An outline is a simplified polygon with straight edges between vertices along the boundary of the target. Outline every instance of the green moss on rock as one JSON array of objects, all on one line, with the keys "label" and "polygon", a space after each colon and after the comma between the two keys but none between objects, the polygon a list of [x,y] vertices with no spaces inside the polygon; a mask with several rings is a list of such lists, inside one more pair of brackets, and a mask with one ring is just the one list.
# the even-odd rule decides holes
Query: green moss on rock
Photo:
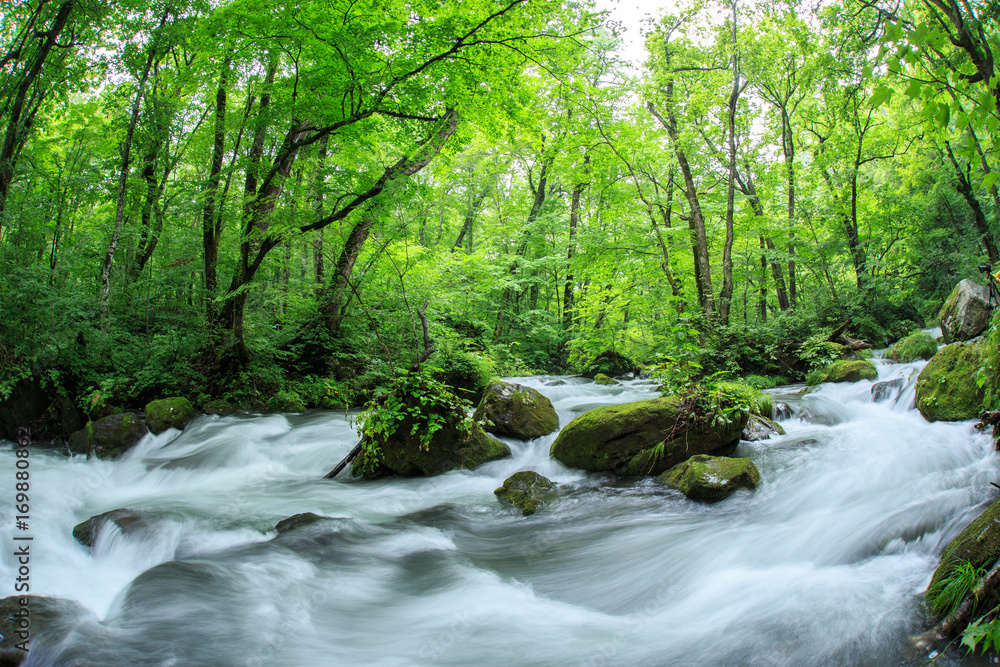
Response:
[{"label": "green moss on rock", "polygon": [[204,414],[225,416],[233,413],[235,409],[230,402],[224,399],[216,399],[209,401],[203,405],[203,410]]},{"label": "green moss on rock", "polygon": [[615,380],[607,375],[602,373],[598,373],[594,378],[595,384],[602,385],[617,385],[620,383]]},{"label": "green moss on rock", "polygon": [[747,413],[740,413],[728,422],[713,426],[711,415],[698,417],[682,412],[680,397],[667,397],[603,407],[585,412],[564,427],[550,449],[551,456],[568,466],[591,471],[607,471],[625,475],[658,474],[696,454],[730,455],[738,444],[741,432],[747,421]]},{"label": "green moss on rock", "polygon": [[71,452],[105,459],[116,458],[133,446],[149,431],[136,413],[125,413],[108,416],[96,421],[88,422],[84,428],[70,436],[69,445]]},{"label": "green moss on rock", "polygon": [[745,458],[736,458],[696,455],[659,476],[657,480],[666,485],[679,490],[693,500],[720,500],[730,495],[740,488],[755,489],[760,481],[760,474],[753,462]]},{"label": "green moss on rock", "polygon": [[863,380],[875,381],[878,376],[878,372],[871,360],[861,359],[859,360],[841,360],[833,362],[818,372],[811,372],[807,377],[806,384],[812,386],[824,382],[855,382]]},{"label": "green moss on rock", "polygon": [[[949,544],[945,549],[928,587],[927,600],[931,611],[940,615],[947,611],[932,592],[938,590],[944,580],[954,577],[959,567],[968,561],[974,569],[991,568],[1000,557],[1000,500],[996,500],[984,511]],[[980,606],[986,610],[990,606]]]},{"label": "green moss on rock", "polygon": [[558,416],[550,400],[533,388],[518,384],[494,380],[488,386],[479,405],[473,415],[473,420],[481,424],[485,431],[498,435],[507,436],[523,440],[530,440],[553,432],[559,428]]},{"label": "green moss on rock", "polygon": [[921,414],[929,421],[960,421],[975,418],[983,407],[984,390],[976,383],[976,374],[982,365],[985,340],[980,339],[967,343],[955,343],[942,347],[921,371],[916,383],[916,405]]},{"label": "green moss on rock", "polygon": [[892,348],[890,355],[893,360],[902,363],[908,363],[918,359],[930,360],[938,350],[937,343],[928,333],[918,330],[910,334],[895,344]]},{"label": "green moss on rock", "polygon": [[521,471],[507,478],[502,485],[493,492],[502,501],[508,502],[521,510],[523,515],[527,516],[533,514],[544,505],[545,501],[552,496],[556,486],[553,482],[533,471]]},{"label": "green moss on rock", "polygon": [[367,474],[361,473],[361,466],[355,465],[352,474],[372,479],[394,474],[406,476],[434,475],[458,469],[473,469],[487,462],[511,456],[510,448],[504,443],[490,436],[474,421],[468,430],[463,430],[454,425],[445,425],[434,434],[427,448],[422,448],[419,433],[412,433],[413,423],[411,419],[405,419],[393,434],[381,444],[382,462]]},{"label": "green moss on rock", "polygon": [[171,428],[180,430],[195,417],[195,411],[188,399],[181,397],[171,397],[149,402],[145,407],[146,425],[153,434],[159,434]]}]

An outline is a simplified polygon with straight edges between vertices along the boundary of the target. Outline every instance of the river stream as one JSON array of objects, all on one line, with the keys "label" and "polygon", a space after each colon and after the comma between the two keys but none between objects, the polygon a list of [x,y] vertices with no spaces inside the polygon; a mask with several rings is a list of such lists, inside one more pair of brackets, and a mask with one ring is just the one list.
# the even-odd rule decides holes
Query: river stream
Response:
[{"label": "river stream", "polygon": [[[752,458],[762,474],[761,486],[716,503],[693,502],[651,480],[620,480],[567,468],[547,456],[555,434],[526,443],[508,439],[514,458],[431,478],[360,481],[345,473],[333,481],[320,479],[358,440],[349,415],[333,412],[200,418],[185,429],[148,437],[116,463],[33,450],[31,456],[31,594],[72,599],[81,605],[63,615],[60,641],[37,641],[24,666],[377,665],[919,665],[927,656],[913,650],[909,637],[928,629],[920,601],[943,547],[996,495],[989,482],[1000,480],[991,440],[966,423],[927,423],[913,408],[912,381],[925,362],[901,365],[877,360],[881,380],[903,377],[905,386],[874,402],[870,382],[824,386],[802,397],[800,384],[772,392],[789,408],[780,421],[788,434],[740,446],[736,455]],[[607,388],[580,378],[519,378],[552,399],[563,425],[588,408],[655,397],[655,385],[641,379]],[[507,476],[529,468],[563,485],[560,499],[529,518],[499,504],[493,492]],[[99,534],[92,551],[73,541],[73,525],[117,507],[139,510],[144,520],[124,534],[112,524]],[[6,546],[0,566],[0,598],[13,594],[13,483],[0,483],[0,533]],[[304,511],[334,518],[279,535],[273,528],[278,521]],[[0,473],[13,480],[15,457],[10,444],[0,445]]]}]

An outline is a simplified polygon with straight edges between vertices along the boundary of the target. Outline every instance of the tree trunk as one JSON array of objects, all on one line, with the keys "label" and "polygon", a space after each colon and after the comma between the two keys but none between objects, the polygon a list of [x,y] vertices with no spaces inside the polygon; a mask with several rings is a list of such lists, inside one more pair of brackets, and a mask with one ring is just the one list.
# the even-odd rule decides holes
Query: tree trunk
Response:
[{"label": "tree trunk", "polygon": [[[590,181],[578,182],[572,193],[569,224],[569,233],[567,249],[567,272],[564,283],[562,311],[563,317],[563,326],[565,331],[571,330],[573,322],[573,311],[575,304],[574,285],[575,277],[573,271],[573,259],[575,255],[577,231],[579,220],[580,201],[584,190]],[[583,162],[585,171],[589,172],[590,154],[584,156]]]},{"label": "tree trunk", "polygon": [[976,228],[980,235],[987,252],[990,263],[1000,263],[1000,255],[991,234],[982,208],[973,190],[968,174],[960,166],[950,146],[950,142],[946,141],[945,146],[957,178],[956,188],[972,211]]},{"label": "tree trunk", "polygon": [[[511,264],[508,270],[508,275],[512,276],[516,273],[518,266],[518,259],[526,254],[532,224],[536,219],[546,199],[548,184],[547,178],[548,170],[553,161],[552,157],[546,157],[542,159],[538,183],[533,192],[533,200],[515,255],[515,259]],[[503,333],[508,309],[516,306],[516,290],[511,287],[506,287],[501,294],[494,334],[494,339],[498,341]]]},{"label": "tree trunk", "polygon": [[725,218],[726,234],[723,252],[723,282],[720,294],[719,315],[722,326],[728,326],[733,292],[732,271],[732,248],[734,240],[734,218],[736,179],[736,150],[735,127],[736,108],[740,93],[739,80],[739,65],[737,49],[737,0],[732,0],[732,41],[733,53],[731,57],[732,75],[733,82],[728,104],[727,126],[729,161],[726,214]]},{"label": "tree trunk", "polygon": [[28,129],[42,101],[43,94],[25,109],[28,92],[38,79],[44,64],[52,51],[57,45],[57,40],[69,21],[69,17],[76,5],[76,0],[66,0],[59,8],[48,29],[44,31],[36,31],[36,36],[43,40],[33,61],[26,72],[16,84],[16,92],[8,110],[9,116],[0,151],[0,231],[2,231],[3,215],[5,211],[9,188],[14,176],[17,158],[28,137]]},{"label": "tree trunk", "polygon": [[225,149],[225,138],[228,80],[232,59],[227,56],[222,65],[216,96],[213,151],[208,180],[205,187],[205,200],[202,219],[205,299],[206,321],[212,324],[216,318],[215,298],[218,286],[217,263],[221,231],[220,227],[221,217],[216,218],[216,199],[221,178],[222,165]]},{"label": "tree trunk", "polygon": [[[314,211],[317,216],[321,215],[324,207],[324,198],[323,185],[325,177],[325,170],[328,147],[329,136],[325,136],[320,142],[314,181]],[[312,242],[312,252],[315,283],[323,284],[325,271],[324,260],[324,230],[321,228]]]},{"label": "tree trunk", "polygon": [[[689,221],[693,236],[693,250],[695,261],[695,276],[698,287],[699,301],[704,314],[712,318],[715,312],[707,238],[704,219],[691,169],[685,153],[681,147],[677,125],[671,106],[668,106],[667,119],[659,115],[650,101],[646,107],[668,132],[683,179],[683,190],[688,203]],[[672,105],[673,83],[671,79],[667,84],[667,99]]]},{"label": "tree trunk", "polygon": [[[450,251],[454,252],[462,247],[463,243],[467,236],[471,242],[472,229],[476,215],[477,215],[485,199],[489,194],[491,187],[486,185],[471,197],[463,223],[463,225]],[[471,243],[469,249],[471,254]]]},{"label": "tree trunk", "polygon": [[[134,132],[138,119],[148,77],[156,57],[156,37],[154,36],[134,100],[129,123],[124,141],[121,145],[121,163],[117,193],[115,220],[111,238],[106,251],[101,272],[101,287],[99,307],[102,332],[107,335],[109,324],[108,304],[110,293],[110,276],[124,218],[125,195],[130,165],[130,155]],[[164,26],[169,15],[168,12],[164,12],[155,34]]]},{"label": "tree trunk", "polygon": [[795,257],[795,181],[794,158],[794,147],[791,123],[786,110],[782,108],[783,132],[783,150],[786,162],[787,182],[787,213],[789,229],[788,261],[789,289],[789,307],[795,308],[797,300],[797,293]]}]

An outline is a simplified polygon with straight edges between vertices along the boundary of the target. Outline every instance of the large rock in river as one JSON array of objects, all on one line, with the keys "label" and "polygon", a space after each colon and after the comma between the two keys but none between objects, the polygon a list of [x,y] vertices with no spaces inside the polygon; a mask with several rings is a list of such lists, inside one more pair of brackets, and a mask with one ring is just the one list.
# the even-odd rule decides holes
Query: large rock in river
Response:
[{"label": "large rock in river", "polygon": [[555,410],[549,399],[534,389],[523,385],[495,380],[490,383],[485,391],[481,402],[473,415],[473,420],[481,424],[483,429],[487,432],[524,440],[530,440],[553,432],[558,429],[559,421]]},{"label": "large rock in river", "polygon": [[820,371],[811,373],[807,379],[807,385],[814,385],[824,382],[838,383],[843,382],[857,382],[863,380],[876,380],[878,376],[878,371],[872,362],[866,359],[858,360],[839,360],[828,365]]},{"label": "large rock in river", "polygon": [[740,488],[755,489],[760,481],[760,473],[751,460],[746,458],[736,458],[696,455],[659,476],[657,480],[666,485],[679,490],[689,498],[696,500],[720,500],[730,495]]},{"label": "large rock in river", "polygon": [[893,345],[890,355],[893,361],[901,363],[908,363],[918,359],[930,360],[938,350],[937,342],[926,332],[918,330],[913,332]]},{"label": "large rock in river", "polygon": [[[995,501],[970,524],[945,548],[927,590],[926,597],[930,610],[937,615],[942,615],[948,612],[947,596],[941,596],[942,589],[949,579],[954,579],[959,570],[971,565],[972,570],[989,570],[1000,558],[1000,500]],[[999,600],[980,600],[979,608],[986,610],[995,605]]]},{"label": "large rock in river", "polygon": [[381,462],[363,466],[364,455],[355,461],[352,474],[370,479],[374,479],[394,474],[409,476],[434,475],[458,469],[473,469],[487,462],[511,456],[511,450],[506,444],[490,436],[475,422],[465,431],[455,425],[445,424],[434,433],[427,447],[421,441],[419,428],[414,433],[412,417],[403,420],[392,435],[381,444]]},{"label": "large rock in river", "polygon": [[182,430],[186,424],[194,418],[195,414],[194,406],[185,398],[179,396],[152,401],[147,404],[144,409],[147,427],[154,434],[159,434],[170,428]]},{"label": "large rock in river", "polygon": [[70,436],[68,444],[71,452],[105,459],[116,458],[140,441],[149,431],[136,413],[125,413],[107,416],[96,421],[88,422],[84,428]]},{"label": "large rock in river", "polygon": [[946,343],[970,340],[980,335],[987,327],[990,315],[989,290],[969,279],[965,279],[958,284],[946,300],[939,313],[942,333]]},{"label": "large rock in river", "polygon": [[977,385],[976,374],[980,370],[985,344],[984,338],[976,341],[949,344],[941,348],[919,374],[916,384],[916,405],[921,414],[929,421],[960,421],[975,418],[983,408],[984,390]]},{"label": "large rock in river", "polygon": [[590,471],[608,471],[624,475],[660,474],[695,454],[730,455],[737,446],[748,417],[746,412],[736,411],[729,420],[714,426],[712,415],[696,416],[683,408],[680,397],[666,397],[598,408],[584,413],[564,427],[551,447],[550,455],[566,465]]}]

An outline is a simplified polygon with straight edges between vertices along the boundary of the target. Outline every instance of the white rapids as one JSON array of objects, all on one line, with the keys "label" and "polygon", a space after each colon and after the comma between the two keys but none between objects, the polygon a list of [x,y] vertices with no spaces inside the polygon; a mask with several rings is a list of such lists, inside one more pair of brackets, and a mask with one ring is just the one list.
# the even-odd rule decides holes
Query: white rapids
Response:
[{"label": "white rapids", "polygon": [[[39,641],[24,665],[110,666],[539,665],[920,665],[908,637],[927,629],[920,599],[944,547],[995,494],[989,482],[1000,479],[990,438],[966,423],[927,423],[912,407],[912,380],[924,362],[902,365],[877,360],[881,379],[906,378],[891,394],[873,403],[870,382],[824,386],[802,397],[798,385],[773,391],[790,409],[783,436],[741,445],[737,454],[753,459],[763,476],[760,487],[712,504],[693,502],[649,479],[614,479],[567,468],[547,456],[555,434],[525,443],[509,440],[514,458],[436,477],[369,481],[321,477],[356,444],[357,434],[344,413],[203,417],[185,429],[147,438],[122,460],[109,462],[31,450],[31,594],[72,599],[81,605],[59,619],[66,629],[59,641]],[[579,378],[534,377],[520,380],[551,398],[563,424],[589,408],[653,397],[656,386],[642,379],[607,388]],[[492,493],[507,476],[530,468],[562,485],[561,499],[529,518],[501,505]],[[92,551],[73,541],[72,527],[91,516],[119,507],[142,511],[144,524],[125,535],[113,527],[101,532]],[[14,489],[6,480],[0,486],[0,533],[6,546],[0,564],[0,598],[14,594]],[[336,518],[277,536],[274,526],[280,520],[303,511]],[[0,473],[13,481],[14,456],[11,444],[0,445]]]}]

